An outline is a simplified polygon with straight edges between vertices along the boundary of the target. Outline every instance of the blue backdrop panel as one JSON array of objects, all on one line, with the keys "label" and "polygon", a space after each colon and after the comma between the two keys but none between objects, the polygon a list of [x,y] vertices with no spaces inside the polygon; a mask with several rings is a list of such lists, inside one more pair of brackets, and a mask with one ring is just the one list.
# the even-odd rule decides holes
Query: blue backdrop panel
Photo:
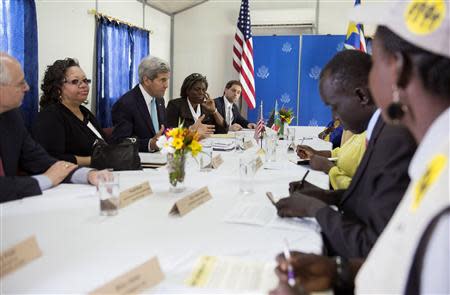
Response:
[{"label": "blue backdrop panel", "polygon": [[332,118],[330,109],[321,101],[318,86],[320,72],[326,64],[335,54],[343,49],[343,42],[345,39],[345,35],[303,35],[302,40],[300,74],[300,103],[298,115],[299,121],[299,125],[304,126],[326,126]]},{"label": "blue backdrop panel", "polygon": [[256,122],[259,116],[259,107],[261,99],[264,105],[264,117],[266,122],[275,104],[275,99],[277,99],[279,108],[283,105],[288,108],[292,108],[295,115],[297,111],[298,85],[299,50],[299,36],[253,36],[256,97],[256,108],[248,112],[249,121]]}]

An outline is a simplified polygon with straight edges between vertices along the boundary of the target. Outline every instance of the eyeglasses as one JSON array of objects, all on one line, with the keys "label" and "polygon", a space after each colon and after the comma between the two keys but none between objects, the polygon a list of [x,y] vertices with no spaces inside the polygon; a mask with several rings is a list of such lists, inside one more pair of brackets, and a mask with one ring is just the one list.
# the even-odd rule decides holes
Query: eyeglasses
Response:
[{"label": "eyeglasses", "polygon": [[66,83],[80,87],[82,83],[84,83],[88,85],[91,83],[91,79],[83,78],[85,79],[74,79],[70,81],[66,80],[63,82]]}]

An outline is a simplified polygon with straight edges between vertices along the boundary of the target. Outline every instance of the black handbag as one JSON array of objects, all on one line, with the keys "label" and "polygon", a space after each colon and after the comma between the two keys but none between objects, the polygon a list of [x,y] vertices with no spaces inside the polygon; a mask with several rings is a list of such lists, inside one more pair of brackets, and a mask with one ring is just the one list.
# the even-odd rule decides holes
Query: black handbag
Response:
[{"label": "black handbag", "polygon": [[98,169],[112,169],[117,171],[122,170],[142,170],[139,154],[139,147],[136,138],[128,138],[117,144],[108,144],[103,140],[98,139],[94,142],[94,146],[91,161],[91,167]]}]

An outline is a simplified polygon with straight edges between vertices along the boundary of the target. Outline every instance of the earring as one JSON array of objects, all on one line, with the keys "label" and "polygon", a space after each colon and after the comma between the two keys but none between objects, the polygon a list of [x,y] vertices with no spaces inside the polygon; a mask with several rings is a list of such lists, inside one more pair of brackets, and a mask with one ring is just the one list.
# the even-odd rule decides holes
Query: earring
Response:
[{"label": "earring", "polygon": [[407,106],[400,102],[400,96],[399,91],[396,85],[395,84],[392,88],[392,96],[393,100],[391,104],[387,107],[387,114],[391,122],[395,124],[398,124],[408,110]]}]

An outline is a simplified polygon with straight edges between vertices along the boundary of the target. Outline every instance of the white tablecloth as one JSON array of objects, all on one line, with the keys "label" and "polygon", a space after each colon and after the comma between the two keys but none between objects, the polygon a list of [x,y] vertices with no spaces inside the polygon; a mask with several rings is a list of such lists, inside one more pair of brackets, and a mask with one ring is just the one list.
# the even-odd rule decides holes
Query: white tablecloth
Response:
[{"label": "white tablecloth", "polygon": [[[1,251],[31,236],[35,235],[43,256],[1,279],[1,293],[44,293],[48,294],[63,293],[87,293],[153,257],[157,255],[166,279],[148,293],[176,293],[199,292],[198,289],[188,289],[183,282],[188,276],[199,257],[205,255],[236,256],[245,259],[271,262],[283,248],[283,237],[288,239],[292,249],[316,253],[321,253],[322,241],[317,228],[306,224],[290,230],[223,222],[224,216],[237,204],[242,201],[254,202],[275,209],[265,196],[265,191],[272,191],[277,197],[288,196],[288,182],[300,179],[307,169],[288,162],[285,154],[279,153],[281,170],[260,169],[255,176],[255,193],[248,195],[239,194],[238,158],[243,155],[233,152],[223,152],[224,164],[216,170],[209,172],[200,172],[193,158],[187,162],[186,191],[178,195],[168,193],[168,174],[165,167],[154,170],[120,172],[121,191],[144,181],[149,181],[154,193],[119,211],[118,215],[111,217],[99,216],[99,203],[94,186],[63,184],[55,188],[45,191],[43,195],[7,203],[1,205]],[[176,200],[207,184],[213,199],[183,217],[169,216],[169,210]],[[312,171],[306,179],[327,189],[329,179],[325,174]],[[314,138],[314,147],[329,148],[328,144]],[[245,153],[255,153],[255,148]]]}]

